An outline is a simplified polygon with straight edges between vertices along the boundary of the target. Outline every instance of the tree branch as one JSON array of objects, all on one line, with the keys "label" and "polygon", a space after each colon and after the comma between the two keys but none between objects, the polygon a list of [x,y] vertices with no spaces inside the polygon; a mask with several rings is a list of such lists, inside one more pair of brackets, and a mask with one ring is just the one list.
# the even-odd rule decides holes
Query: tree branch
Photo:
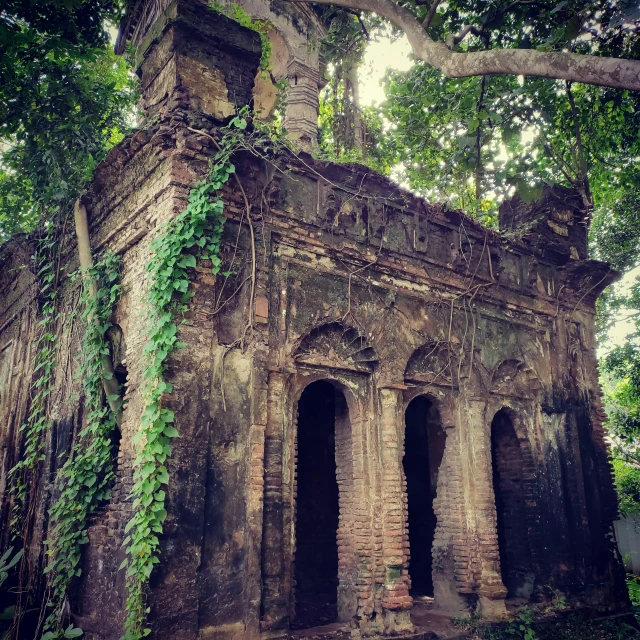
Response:
[{"label": "tree branch", "polygon": [[442,0],[434,0],[432,3],[426,16],[422,23],[422,25],[425,30],[428,29],[433,18],[441,1]]},{"label": "tree branch", "polygon": [[[440,70],[448,77],[465,77],[493,74],[523,75],[550,78],[640,91],[640,61],[626,59],[592,56],[561,52],[545,52],[534,50],[512,49],[499,49],[461,53],[453,52],[442,42],[434,41],[411,12],[390,0],[314,0],[319,4],[331,4],[375,13],[389,20],[405,31],[414,53],[417,58]],[[291,2],[307,2],[310,0],[287,0]]]},{"label": "tree branch", "polygon": [[561,156],[556,156],[553,152],[551,147],[548,143],[544,143],[544,147],[547,152],[552,158],[561,172],[572,186],[576,187],[577,180],[571,177],[569,171],[573,170],[562,158]]},{"label": "tree branch", "polygon": [[[82,273],[86,278],[89,271],[94,266],[89,234],[86,208],[79,198],[74,205],[74,217],[78,246],[79,260]],[[113,362],[109,354],[104,354],[101,359],[101,377],[106,399],[115,417],[117,428],[121,431],[122,413],[122,402],[119,392],[119,386],[114,374]],[[96,281],[89,278],[88,285],[90,295],[95,299],[98,293],[98,289]],[[88,322],[92,321],[90,316]]]},{"label": "tree branch", "polygon": [[365,37],[368,42],[370,41],[370,35],[368,30],[363,20],[359,11],[351,9],[347,9],[348,13],[355,16],[358,20]]},{"label": "tree branch", "polygon": [[464,25],[460,32],[456,35],[450,34],[447,36],[445,42],[449,48],[458,45],[470,33],[478,37],[485,34],[485,29],[495,20],[497,16],[501,16],[508,13],[517,6],[524,5],[536,5],[540,4],[538,0],[516,0],[509,4],[506,8],[499,10],[481,26],[470,25]]},{"label": "tree branch", "polygon": [[576,139],[576,144],[578,160],[580,168],[580,179],[583,201],[586,206],[593,206],[593,200],[591,192],[588,174],[588,167],[584,149],[582,133],[579,120],[579,116],[572,90],[572,83],[567,81],[565,84],[571,111]]}]

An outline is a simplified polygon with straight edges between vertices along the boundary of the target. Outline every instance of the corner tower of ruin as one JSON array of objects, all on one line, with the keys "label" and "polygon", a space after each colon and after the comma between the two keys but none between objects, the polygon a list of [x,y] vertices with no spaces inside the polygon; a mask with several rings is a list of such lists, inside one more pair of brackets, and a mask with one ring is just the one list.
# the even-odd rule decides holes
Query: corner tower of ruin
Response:
[{"label": "corner tower of ruin", "polygon": [[[310,151],[315,145],[317,137],[318,103],[319,90],[325,84],[320,72],[320,40],[326,33],[325,27],[315,12],[308,5],[283,2],[265,2],[261,0],[242,0],[235,2],[224,0],[220,3],[210,3],[203,0],[194,3],[192,10],[197,24],[204,15],[203,25],[210,21],[211,13],[235,11],[237,7],[264,27],[271,47],[269,68],[258,72],[253,88],[253,102],[257,118],[268,118],[275,105],[278,90],[275,85],[284,85],[284,102],[283,125],[292,141],[305,151]],[[138,0],[130,8],[120,27],[116,48],[117,53],[124,53],[127,45],[136,51],[135,57],[138,63],[142,59],[168,19],[176,13],[176,3],[169,0]],[[245,104],[243,96],[231,93],[228,97],[229,102],[234,105]],[[201,104],[193,103],[191,108],[201,108]]]},{"label": "corner tower of ruin", "polygon": [[[628,606],[623,571],[611,533],[618,510],[606,445],[595,349],[595,299],[617,274],[586,255],[586,213],[572,191],[549,188],[537,203],[507,202],[500,213],[501,234],[485,228],[462,213],[417,198],[364,166],[327,164],[283,148],[271,153],[237,152],[233,158],[237,177],[222,189],[225,221],[218,276],[206,259],[189,268],[191,300],[178,329],[182,347],[170,355],[163,406],[174,412],[178,433],[167,461],[166,520],[160,539],[161,552],[148,586],[149,625],[156,640],[281,640],[331,622],[352,638],[430,632],[415,614],[425,603],[449,616],[478,611],[487,620],[503,618],[508,600],[544,603],[550,588],[565,595],[568,606],[620,612]],[[261,52],[260,35],[194,0],[138,3],[121,33],[137,45],[145,121],[100,164],[85,200],[94,254],[110,250],[122,257],[122,296],[115,309],[111,351],[126,392],[114,483],[109,497],[91,519],[78,578],[70,597],[71,620],[94,640],[120,639],[127,612],[122,542],[133,507],[130,495],[142,411],[152,242],[184,208],[193,186],[207,174],[221,130],[241,108],[255,102]],[[19,237],[0,248],[0,420],[4,445],[0,478],[2,535],[11,506],[6,477],[20,456],[34,370],[34,336],[39,322],[37,271],[27,267],[34,247]],[[42,566],[55,473],[86,421],[76,362],[83,319],[74,312],[80,284],[66,276],[77,267],[76,246],[62,245],[58,359],[42,471],[32,479],[38,496],[29,565]],[[287,114],[303,137],[313,135],[311,60],[301,61],[277,15],[299,34],[309,33],[311,22],[273,1],[268,18],[294,53],[281,67],[290,77],[301,64],[302,115]]]}]

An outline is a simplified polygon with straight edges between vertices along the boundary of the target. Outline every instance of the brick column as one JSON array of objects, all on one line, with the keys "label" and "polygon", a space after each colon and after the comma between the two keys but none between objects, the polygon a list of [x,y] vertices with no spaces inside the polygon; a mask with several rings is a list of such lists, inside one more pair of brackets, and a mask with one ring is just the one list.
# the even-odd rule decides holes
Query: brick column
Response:
[{"label": "brick column", "polygon": [[267,421],[264,445],[264,500],[262,554],[262,589],[261,630],[287,629],[288,624],[288,595],[284,588],[284,566],[283,493],[282,489],[283,469],[283,418],[285,386],[286,375],[276,372],[270,372],[268,380],[267,403]]},{"label": "brick column", "polygon": [[468,614],[468,604],[460,594],[473,592],[470,563],[472,554],[468,542],[463,476],[461,466],[460,427],[455,425],[454,417],[442,408],[441,415],[442,423],[447,433],[444,453],[438,475],[437,493],[433,506],[437,521],[433,545],[433,566],[434,604],[439,608],[453,613]]},{"label": "brick column", "polygon": [[381,491],[382,505],[382,548],[384,572],[383,611],[385,619],[384,624],[385,630],[396,631],[413,629],[408,614],[413,602],[409,592],[409,580],[408,569],[409,549],[406,496],[406,484],[402,468],[402,459],[404,452],[404,420],[402,391],[392,388],[381,388],[379,392],[382,475]]},{"label": "brick column", "polygon": [[353,490],[353,515],[351,519],[353,523],[353,532],[352,541],[354,552],[357,600],[356,616],[359,620],[362,628],[368,630],[375,608],[374,576],[376,560],[375,556],[372,515],[371,506],[371,497],[373,490],[371,485],[370,460],[371,443],[368,438],[371,432],[369,418],[359,409],[359,415],[350,414],[352,446]]},{"label": "brick column", "polygon": [[286,98],[287,102],[283,125],[289,136],[299,145],[302,150],[309,152],[316,146],[318,122],[319,96],[319,74],[316,70],[296,60],[292,60],[287,68],[286,75],[288,86],[286,90]]},{"label": "brick column", "polygon": [[486,415],[486,402],[482,400],[468,399],[467,410],[470,445],[469,461],[472,472],[471,502],[475,503],[476,531],[480,569],[479,605],[482,616],[489,619],[499,619],[506,616],[505,599],[507,591],[502,582],[500,569],[495,502],[493,483],[491,452],[491,416]]}]

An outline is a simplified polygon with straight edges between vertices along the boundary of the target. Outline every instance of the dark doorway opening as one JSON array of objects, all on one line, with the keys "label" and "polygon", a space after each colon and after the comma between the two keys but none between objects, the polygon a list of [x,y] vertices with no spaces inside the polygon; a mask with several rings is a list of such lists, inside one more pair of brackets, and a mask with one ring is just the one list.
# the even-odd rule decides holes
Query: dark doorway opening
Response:
[{"label": "dark doorway opening", "polygon": [[433,508],[433,501],[436,495],[438,473],[444,452],[446,435],[442,426],[437,408],[427,397],[418,396],[409,403],[405,413],[405,451],[403,459],[403,466],[407,484],[408,516],[410,554],[409,572],[411,579],[411,596],[434,596],[432,573],[432,549],[437,521]]},{"label": "dark doorway opening", "polygon": [[[118,384],[119,395],[123,403],[127,390],[127,385],[128,373],[126,365],[126,345],[123,332],[119,325],[114,324],[107,330],[106,335],[110,354],[114,368],[114,376]],[[111,431],[112,455],[116,466],[121,443],[121,430],[118,428]]]},{"label": "dark doorway opening", "polygon": [[292,628],[307,628],[337,622],[338,560],[337,533],[339,518],[339,498],[336,465],[335,439],[336,417],[346,410],[346,402],[343,393],[327,381],[318,381],[309,385],[303,392],[298,403],[297,469],[295,579],[295,615]]},{"label": "dark doorway opening", "polygon": [[507,412],[501,409],[492,420],[491,434],[493,483],[496,504],[498,540],[502,580],[507,590],[507,597],[529,597],[533,588],[533,574],[531,570],[531,555],[528,534],[527,512],[523,482],[524,459],[522,449],[511,420]]}]

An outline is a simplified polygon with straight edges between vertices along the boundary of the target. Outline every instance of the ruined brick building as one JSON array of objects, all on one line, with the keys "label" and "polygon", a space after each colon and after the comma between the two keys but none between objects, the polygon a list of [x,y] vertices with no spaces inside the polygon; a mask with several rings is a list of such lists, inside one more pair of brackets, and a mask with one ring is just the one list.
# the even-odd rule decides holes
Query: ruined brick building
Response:
[{"label": "ruined brick building", "polygon": [[[224,271],[231,275],[214,277],[206,262],[193,270],[191,306],[179,333],[186,346],[171,357],[169,406],[175,411],[179,437],[169,460],[168,517],[162,537],[162,557],[151,578],[149,601],[153,638],[237,640],[288,637],[289,629],[342,620],[355,636],[412,632],[411,611],[419,596],[432,596],[436,607],[453,614],[478,609],[488,619],[501,617],[508,598],[543,600],[555,588],[573,605],[612,611],[626,607],[623,575],[611,534],[617,508],[602,425],[604,418],[596,366],[594,317],[596,296],[616,277],[605,264],[587,259],[587,217],[578,196],[562,188],[548,189],[537,203],[507,202],[500,211],[500,234],[487,229],[460,213],[415,197],[364,166],[328,164],[283,150],[264,158],[244,151],[233,158],[250,206],[250,216],[235,181],[225,187]],[[141,404],[139,396],[150,241],[163,223],[185,207],[185,194],[204,173],[215,150],[210,136],[240,107],[265,98],[256,87],[261,50],[259,35],[195,2],[141,3],[121,35],[137,44],[146,121],[99,165],[87,200],[93,252],[110,249],[122,256],[124,294],[117,307],[111,341],[116,373],[127,388],[115,482],[109,500],[94,517],[70,609],[89,639],[112,640],[121,636],[126,594],[121,545],[131,506],[128,498]],[[34,248],[17,238],[0,248],[0,396],[2,525],[6,542],[7,474],[20,455],[20,425],[28,408],[38,317],[38,284],[29,260]],[[44,469],[40,479],[37,526],[27,560],[36,568],[41,562],[55,470],[84,419],[79,384],[73,376],[82,322],[75,313],[79,284],[68,281],[62,293],[59,352]],[[312,138],[309,112],[317,107],[318,55],[309,44],[319,28],[311,14],[273,1],[274,42],[283,42],[281,68],[292,86],[287,109],[291,131],[306,145]],[[76,246],[61,247],[65,274],[77,267]]]}]

